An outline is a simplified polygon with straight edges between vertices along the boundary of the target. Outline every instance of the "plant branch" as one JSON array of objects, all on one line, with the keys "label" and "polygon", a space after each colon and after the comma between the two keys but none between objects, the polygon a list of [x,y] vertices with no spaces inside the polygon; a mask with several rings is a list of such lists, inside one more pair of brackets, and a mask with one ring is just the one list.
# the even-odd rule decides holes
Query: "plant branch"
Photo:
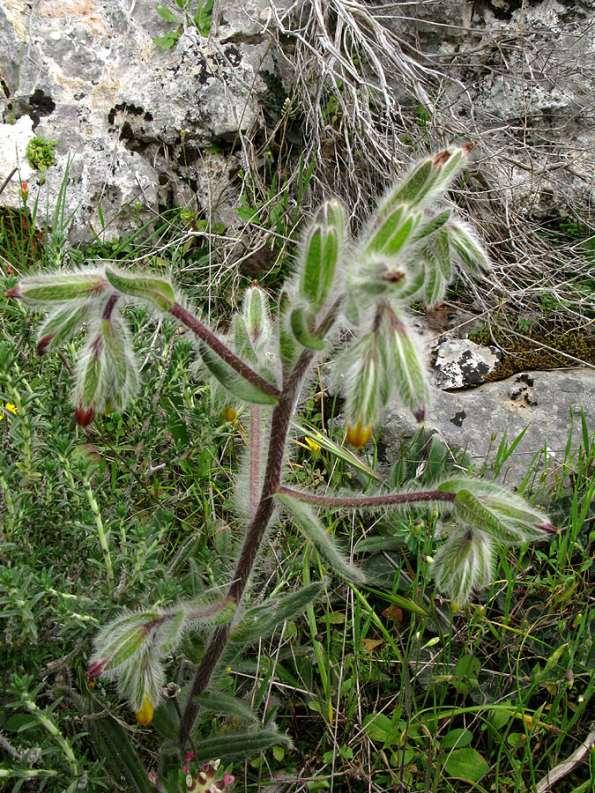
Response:
[{"label": "plant branch", "polygon": [[410,503],[436,501],[454,502],[456,494],[434,490],[398,493],[390,493],[372,496],[329,496],[297,490],[282,485],[277,492],[304,502],[325,507],[342,507],[349,508],[372,507],[380,507]]},{"label": "plant branch", "polygon": [[223,360],[241,376],[265,393],[277,398],[281,396],[280,390],[266,380],[243,361],[202,322],[190,312],[176,302],[169,312],[187,327],[206,344]]},{"label": "plant branch", "polygon": [[[281,486],[283,463],[290,423],[304,378],[316,354],[313,350],[304,349],[288,377],[272,415],[266,468],[260,499],[248,527],[228,594],[239,605],[249,579],[262,542],[275,508],[274,496]],[[182,752],[187,744],[199,710],[196,697],[207,688],[212,673],[226,646],[230,633],[229,623],[217,628],[213,634],[195,674],[181,721],[179,745]],[[326,334],[334,324],[342,298],[338,298],[329,310],[317,329],[317,334]]]}]

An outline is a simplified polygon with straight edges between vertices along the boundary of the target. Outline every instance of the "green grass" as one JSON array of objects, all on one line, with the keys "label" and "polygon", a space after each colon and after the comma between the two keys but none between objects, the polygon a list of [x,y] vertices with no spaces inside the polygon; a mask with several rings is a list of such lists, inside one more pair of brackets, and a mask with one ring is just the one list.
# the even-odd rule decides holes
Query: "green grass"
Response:
[{"label": "green grass", "polygon": [[[595,437],[579,421],[579,433],[563,457],[541,472],[535,460],[523,484],[525,495],[547,507],[562,531],[550,543],[501,555],[494,584],[475,602],[457,614],[433,592],[429,572],[436,516],[420,510],[374,517],[325,515],[325,525],[351,549],[368,574],[370,585],[359,589],[342,584],[290,526],[275,529],[251,591],[253,601],[328,576],[325,596],[300,619],[288,622],[223,674],[225,691],[243,695],[257,711],[292,737],[293,747],[279,747],[229,766],[238,779],[236,790],[264,790],[276,780],[290,791],[526,791],[574,750],[587,733],[593,685],[589,627],[589,544],[592,539],[591,503],[594,495]],[[6,790],[74,791],[82,779],[90,791],[119,790],[98,750],[92,723],[99,713],[113,713],[140,750],[146,770],[154,770],[158,732],[138,728],[109,682],[89,688],[84,673],[95,631],[125,607],[161,605],[202,592],[229,574],[240,531],[233,509],[233,476],[246,438],[242,415],[236,424],[225,423],[208,390],[190,366],[194,351],[169,325],[161,333],[141,310],[133,314],[144,382],[141,396],[124,415],[104,417],[86,431],[74,427],[69,398],[75,347],[37,359],[32,318],[18,303],[0,297],[0,688],[0,779],[7,777]],[[66,252],[63,235],[52,235],[42,249],[42,266],[54,261],[57,251],[75,261],[94,254],[126,261],[179,235],[179,219],[167,219],[122,241]],[[327,479],[335,487],[368,487],[371,477],[325,447],[316,455],[296,442],[291,467],[293,481],[312,487]],[[427,479],[456,462],[421,436],[402,448],[388,475],[396,487],[416,476]],[[195,248],[172,254],[179,280],[199,298],[211,260],[207,249]],[[309,398],[303,418],[341,444],[341,431],[331,420],[338,408],[329,398]],[[171,667],[171,682],[179,682],[200,656],[203,638],[189,636]],[[4,250],[20,274],[32,268],[31,231],[24,239],[5,237]],[[220,317],[238,282],[222,275],[203,304]],[[591,788],[595,767],[586,763],[569,773],[555,790],[575,793]],[[198,737],[234,730],[234,720],[203,710]],[[505,466],[511,443],[502,443],[492,472]],[[364,462],[375,468],[380,448],[367,451]],[[5,269],[2,292],[15,280]]]}]

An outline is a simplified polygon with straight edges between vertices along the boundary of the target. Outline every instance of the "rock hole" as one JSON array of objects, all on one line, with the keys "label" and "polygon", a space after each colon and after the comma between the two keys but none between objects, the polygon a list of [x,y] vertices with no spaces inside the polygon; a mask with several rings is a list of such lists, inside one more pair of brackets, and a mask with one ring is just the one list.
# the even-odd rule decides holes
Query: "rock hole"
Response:
[{"label": "rock hole", "polygon": [[52,98],[41,89],[36,89],[33,94],[29,97],[28,103],[29,107],[29,114],[33,121],[33,130],[37,127],[40,122],[41,118],[50,115],[54,110],[56,106]]}]

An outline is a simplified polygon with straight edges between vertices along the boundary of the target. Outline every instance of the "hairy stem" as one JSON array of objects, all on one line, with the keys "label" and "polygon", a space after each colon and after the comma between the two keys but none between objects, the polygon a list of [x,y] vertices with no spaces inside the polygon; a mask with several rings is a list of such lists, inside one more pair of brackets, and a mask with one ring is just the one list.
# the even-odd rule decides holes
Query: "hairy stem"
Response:
[{"label": "hairy stem", "polygon": [[[267,460],[262,490],[256,509],[247,530],[242,549],[238,559],[228,594],[239,606],[259,551],[261,543],[274,511],[274,497],[281,485],[284,454],[291,420],[302,383],[315,355],[314,351],[304,350],[291,371],[272,415]],[[213,671],[227,644],[230,628],[227,624],[217,628],[213,634],[195,674],[181,721],[179,745],[182,752],[187,744],[199,710],[196,699],[207,687]],[[340,297],[332,306],[317,329],[318,334],[326,334],[334,323],[341,301]]]},{"label": "hairy stem", "polygon": [[370,496],[329,496],[297,490],[284,486],[280,486],[278,493],[290,496],[298,500],[317,505],[328,507],[340,507],[351,508],[388,506],[409,503],[434,501],[451,502],[455,500],[456,494],[452,493],[433,490],[401,493],[392,493]]},{"label": "hairy stem", "polygon": [[257,509],[259,494],[260,470],[261,440],[261,409],[257,406],[253,404],[250,408],[249,449],[249,480],[248,484],[249,492],[249,504],[250,516],[253,517]]},{"label": "hairy stem", "polygon": [[179,320],[204,342],[222,359],[241,376],[264,392],[277,398],[281,396],[279,389],[263,378],[241,359],[204,324],[190,312],[176,302],[169,312]]}]

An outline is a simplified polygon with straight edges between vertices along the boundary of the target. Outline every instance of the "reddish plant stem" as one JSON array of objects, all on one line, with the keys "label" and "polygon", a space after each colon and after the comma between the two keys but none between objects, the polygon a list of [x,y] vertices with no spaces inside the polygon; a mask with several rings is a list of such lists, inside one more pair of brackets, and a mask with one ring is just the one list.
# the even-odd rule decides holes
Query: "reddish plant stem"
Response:
[{"label": "reddish plant stem", "polygon": [[109,297],[107,301],[102,315],[102,319],[106,320],[110,320],[115,306],[118,300],[119,295],[114,293]]},{"label": "reddish plant stem", "polygon": [[253,405],[250,409],[249,450],[249,480],[248,484],[249,494],[249,502],[250,516],[253,517],[256,511],[259,497],[261,442],[261,412],[259,406]]},{"label": "reddish plant stem", "polygon": [[390,493],[381,495],[352,497],[329,496],[297,490],[289,487],[281,486],[278,493],[290,496],[300,501],[325,507],[340,507],[351,508],[388,506],[409,503],[435,501],[454,502],[456,494],[447,492],[435,491],[423,491],[404,493]]},{"label": "reddish plant stem", "polygon": [[211,349],[241,376],[265,393],[277,398],[281,396],[279,389],[263,378],[242,360],[203,323],[190,312],[176,302],[169,312],[207,344]]},{"label": "reddish plant stem", "polygon": [[[262,542],[275,508],[274,495],[280,488],[283,469],[283,461],[291,419],[304,378],[315,355],[314,351],[304,350],[289,375],[272,416],[267,461],[262,490],[256,510],[249,524],[228,594],[235,601],[236,605],[240,604]],[[225,648],[229,637],[230,627],[226,624],[215,629],[195,674],[181,720],[179,746],[182,753],[187,744],[199,710],[196,697],[206,689],[213,671]],[[341,302],[341,297],[333,305],[316,331],[319,335],[326,334],[334,322]]]}]

